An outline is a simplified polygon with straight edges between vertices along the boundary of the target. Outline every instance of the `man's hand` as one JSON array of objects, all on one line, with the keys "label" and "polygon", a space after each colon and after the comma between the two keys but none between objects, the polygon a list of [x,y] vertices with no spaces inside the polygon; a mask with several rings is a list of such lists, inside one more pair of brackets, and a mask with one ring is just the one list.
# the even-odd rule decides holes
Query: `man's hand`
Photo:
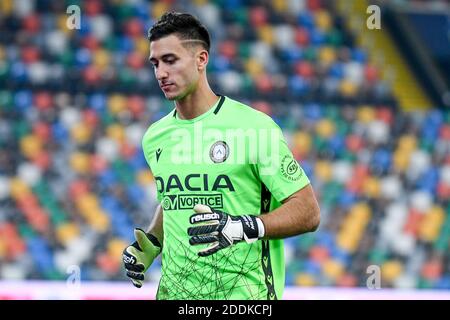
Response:
[{"label": "man's hand", "polygon": [[145,233],[143,229],[135,228],[134,233],[136,240],[134,243],[124,249],[123,254],[123,260],[127,275],[132,281],[134,286],[138,288],[142,287],[142,283],[144,279],[144,275],[147,270],[153,261],[159,254],[162,248],[161,245],[154,235]]},{"label": "man's hand", "polygon": [[191,245],[206,244],[212,244],[207,248],[199,251],[198,256],[208,256],[215,253],[220,250],[230,246],[237,242],[244,241],[251,243],[264,236],[264,225],[260,219],[252,215],[232,216],[224,212],[219,211],[198,203],[194,208],[195,213],[190,218],[190,223],[196,226],[188,228],[188,235],[191,236],[189,242]]}]

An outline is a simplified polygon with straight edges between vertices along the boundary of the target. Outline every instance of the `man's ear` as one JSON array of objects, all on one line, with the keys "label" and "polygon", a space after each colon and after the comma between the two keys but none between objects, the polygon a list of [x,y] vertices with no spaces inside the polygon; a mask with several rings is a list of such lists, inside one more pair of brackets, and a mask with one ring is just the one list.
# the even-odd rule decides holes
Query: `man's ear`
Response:
[{"label": "man's ear", "polygon": [[209,60],[209,55],[207,51],[206,50],[202,50],[197,53],[196,61],[197,63],[197,67],[199,71],[203,71],[205,70]]}]

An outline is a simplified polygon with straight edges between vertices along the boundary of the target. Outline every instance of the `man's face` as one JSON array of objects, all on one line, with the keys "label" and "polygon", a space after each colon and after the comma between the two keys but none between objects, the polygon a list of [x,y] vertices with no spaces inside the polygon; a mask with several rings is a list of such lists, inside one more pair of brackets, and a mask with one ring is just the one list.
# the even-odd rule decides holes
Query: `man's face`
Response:
[{"label": "man's face", "polygon": [[199,78],[199,72],[196,61],[196,49],[183,46],[182,41],[175,35],[170,35],[151,42],[150,45],[150,55],[149,59],[154,68],[155,75],[160,87],[168,100],[181,100],[196,89]]}]

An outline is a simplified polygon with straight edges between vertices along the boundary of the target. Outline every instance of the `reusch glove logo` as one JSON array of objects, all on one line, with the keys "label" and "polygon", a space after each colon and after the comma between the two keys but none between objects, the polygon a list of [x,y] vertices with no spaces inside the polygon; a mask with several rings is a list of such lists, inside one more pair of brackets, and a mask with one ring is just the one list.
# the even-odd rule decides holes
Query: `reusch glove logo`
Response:
[{"label": "reusch glove logo", "polygon": [[211,213],[199,214],[191,216],[190,221],[191,224],[199,222],[214,220],[218,220],[222,217],[219,214],[214,212],[215,213]]},{"label": "reusch glove logo", "polygon": [[124,263],[130,264],[134,264],[136,263],[136,259],[132,256],[129,256],[125,254],[123,254],[123,259]]}]

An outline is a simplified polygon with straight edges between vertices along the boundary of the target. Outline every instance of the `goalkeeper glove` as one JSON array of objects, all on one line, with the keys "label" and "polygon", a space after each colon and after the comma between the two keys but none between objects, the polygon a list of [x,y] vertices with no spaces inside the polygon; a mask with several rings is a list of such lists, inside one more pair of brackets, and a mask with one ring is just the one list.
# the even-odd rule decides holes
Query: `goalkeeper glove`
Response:
[{"label": "goalkeeper glove", "polygon": [[134,231],[136,241],[132,244],[124,249],[123,254],[123,260],[127,276],[132,280],[134,287],[140,288],[144,279],[144,274],[152,263],[154,259],[158,256],[161,251],[162,247],[157,238],[151,234],[145,233],[143,229],[136,228]]},{"label": "goalkeeper glove", "polygon": [[252,215],[232,216],[226,213],[211,208],[205,205],[197,204],[194,208],[195,213],[190,218],[190,223],[196,226],[188,228],[188,234],[190,237],[189,243],[192,245],[205,244],[209,244],[213,245],[197,252],[199,256],[208,256],[213,254],[220,250],[228,247],[238,242],[245,241],[250,244],[263,237],[265,232],[262,220]]}]

